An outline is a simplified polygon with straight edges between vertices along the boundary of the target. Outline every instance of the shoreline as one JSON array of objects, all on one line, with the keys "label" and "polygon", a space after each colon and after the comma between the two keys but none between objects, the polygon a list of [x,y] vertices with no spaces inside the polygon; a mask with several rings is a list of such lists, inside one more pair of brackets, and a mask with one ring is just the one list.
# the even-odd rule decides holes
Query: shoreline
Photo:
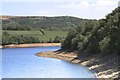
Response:
[{"label": "shoreline", "polygon": [[4,47],[0,45],[0,49]]},{"label": "shoreline", "polygon": [[[112,80],[119,77],[118,74],[119,76],[120,72],[118,69],[118,65],[119,66],[117,62],[115,61],[118,61],[118,55],[114,54],[111,55],[109,54],[105,56],[101,54],[95,54],[91,56],[86,57],[80,56],[82,57],[78,59],[77,56],[77,54],[80,54],[76,52],[70,52],[58,50],[59,51],[51,51],[39,52],[35,54],[36,56],[40,57],[53,58],[62,60],[67,61],[71,63],[80,64],[82,66],[86,67],[91,71],[94,73],[97,78],[102,78],[99,80],[103,80],[110,79]],[[116,56],[117,58],[115,58]],[[113,63],[114,62],[116,63]]]},{"label": "shoreline", "polygon": [[61,43],[32,43],[30,44],[12,44],[8,45],[0,46],[0,48],[23,48],[36,47],[40,47],[53,46],[61,46]]}]

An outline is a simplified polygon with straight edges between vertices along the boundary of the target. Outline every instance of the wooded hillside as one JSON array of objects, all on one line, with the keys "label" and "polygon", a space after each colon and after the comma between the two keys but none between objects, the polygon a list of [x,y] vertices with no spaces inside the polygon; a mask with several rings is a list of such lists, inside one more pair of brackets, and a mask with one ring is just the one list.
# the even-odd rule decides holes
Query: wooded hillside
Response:
[{"label": "wooded hillside", "polygon": [[2,24],[3,30],[31,30],[38,29],[36,30],[40,29],[55,30],[67,30],[71,28],[72,27],[76,27],[83,24],[83,22],[88,21],[90,20],[78,18],[76,17],[66,16],[52,17],[36,16],[27,16],[21,17],[23,16],[19,17],[21,16],[7,16],[9,17],[2,16],[4,17],[0,19],[2,19]]},{"label": "wooded hillside", "polygon": [[83,25],[81,25],[76,28],[74,28],[70,31],[65,40],[62,44],[62,48],[65,49],[76,50],[80,51],[80,53],[92,54],[97,53],[120,53],[120,49],[117,48],[120,48],[120,20],[119,21],[120,17],[120,7],[116,8],[113,12],[112,10],[112,13],[108,14],[105,19],[100,19],[99,21],[95,22],[87,22]]}]

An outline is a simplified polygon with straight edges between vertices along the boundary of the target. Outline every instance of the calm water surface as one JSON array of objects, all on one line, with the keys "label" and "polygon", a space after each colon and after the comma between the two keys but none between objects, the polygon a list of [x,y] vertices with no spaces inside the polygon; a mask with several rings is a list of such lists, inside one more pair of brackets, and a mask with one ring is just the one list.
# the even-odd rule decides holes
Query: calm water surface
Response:
[{"label": "calm water surface", "polygon": [[38,52],[56,50],[61,48],[59,47],[37,47],[35,48],[7,48],[2,50],[2,64],[3,62],[2,67],[3,67],[2,70],[2,77],[5,78],[94,78],[94,74],[91,72],[86,68],[79,65],[66,62],[61,60],[49,58],[38,57],[34,55],[34,54]]}]

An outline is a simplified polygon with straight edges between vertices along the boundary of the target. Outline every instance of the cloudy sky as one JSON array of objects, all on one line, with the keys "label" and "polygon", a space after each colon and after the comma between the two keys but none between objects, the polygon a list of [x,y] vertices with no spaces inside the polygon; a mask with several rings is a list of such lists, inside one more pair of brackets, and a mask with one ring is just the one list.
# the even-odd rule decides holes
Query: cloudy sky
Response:
[{"label": "cloudy sky", "polygon": [[51,16],[73,16],[81,18],[93,19],[97,19],[104,18],[106,14],[112,12],[112,10],[114,10],[118,5],[119,0],[65,0],[67,1],[63,0],[16,0],[18,1],[14,0],[3,0],[1,5],[2,9],[0,15],[4,15],[21,16]]}]

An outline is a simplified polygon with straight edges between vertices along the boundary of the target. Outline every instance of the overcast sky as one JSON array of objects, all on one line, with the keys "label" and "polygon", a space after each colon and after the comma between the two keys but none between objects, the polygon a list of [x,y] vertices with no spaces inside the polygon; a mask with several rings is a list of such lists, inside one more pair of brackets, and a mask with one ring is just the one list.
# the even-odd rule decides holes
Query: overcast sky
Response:
[{"label": "overcast sky", "polygon": [[1,7],[2,11],[1,11],[0,15],[4,15],[21,16],[67,16],[65,15],[69,16],[73,16],[81,18],[93,19],[97,19],[104,18],[106,14],[112,12],[112,10],[114,10],[118,5],[118,1],[120,0],[65,0],[67,1],[63,0],[16,0],[18,1],[14,0],[3,0],[2,3]]}]

